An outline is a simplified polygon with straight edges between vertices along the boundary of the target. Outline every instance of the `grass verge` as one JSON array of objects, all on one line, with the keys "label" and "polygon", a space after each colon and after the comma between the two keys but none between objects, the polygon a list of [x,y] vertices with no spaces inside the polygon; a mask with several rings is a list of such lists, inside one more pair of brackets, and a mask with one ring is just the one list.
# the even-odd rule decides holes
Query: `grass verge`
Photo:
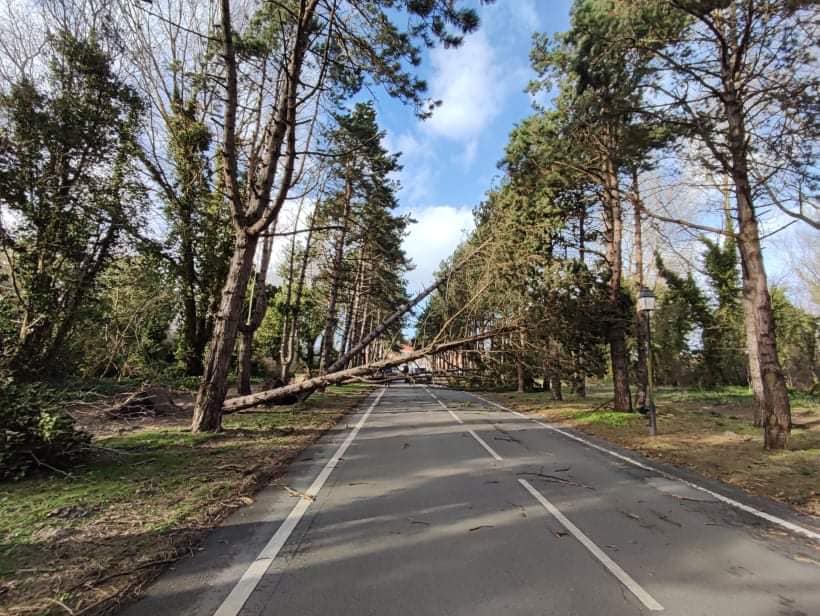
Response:
[{"label": "grass verge", "polygon": [[223,433],[194,435],[188,431],[188,419],[180,418],[178,424],[142,425],[138,429],[95,439],[95,456],[84,465],[71,469],[69,476],[36,477],[18,482],[0,484],[0,614],[11,616],[65,614],[98,614],[110,611],[123,598],[140,588],[167,564],[194,550],[206,532],[239,506],[252,502],[254,493],[282,472],[291,460],[361,402],[372,389],[367,385],[331,387],[300,405],[266,409],[226,416]]},{"label": "grass verge", "polygon": [[820,400],[803,395],[795,396],[792,401],[793,429],[787,451],[765,451],[762,445],[762,430],[752,426],[752,397],[744,388],[730,388],[716,391],[661,389],[657,397],[658,419],[658,436],[649,438],[646,419],[637,413],[625,413],[601,410],[612,397],[609,389],[593,388],[586,399],[572,398],[562,401],[552,401],[548,393],[485,393],[486,397],[518,411],[535,414],[551,422],[571,427],[639,452],[647,457],[690,469],[704,476],[736,486],[752,494],[776,499],[810,515],[820,516]]}]

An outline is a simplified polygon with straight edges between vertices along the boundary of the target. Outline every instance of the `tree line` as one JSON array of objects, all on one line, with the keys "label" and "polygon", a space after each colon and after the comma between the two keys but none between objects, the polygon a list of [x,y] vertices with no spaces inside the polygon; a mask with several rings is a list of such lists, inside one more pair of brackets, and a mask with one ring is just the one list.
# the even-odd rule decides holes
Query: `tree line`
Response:
[{"label": "tree line", "polygon": [[[223,413],[263,402],[292,401],[314,389],[386,367],[412,309],[425,301],[417,327],[416,354],[438,351],[437,368],[462,370],[524,389],[538,381],[560,398],[564,384],[583,395],[588,377],[612,375],[614,408],[625,411],[646,405],[647,360],[651,352],[663,384],[750,384],[767,448],[784,448],[791,424],[787,387],[817,383],[817,319],[791,304],[767,279],[761,244],[765,215],[816,230],[816,166],[818,78],[812,43],[818,37],[814,3],[797,0],[576,0],[569,30],[555,37],[536,36],[530,57],[537,77],[528,87],[536,100],[548,100],[513,130],[500,165],[504,177],[476,209],[476,230],[420,294],[409,296],[404,277],[411,265],[401,243],[411,220],[397,213],[399,156],[386,150],[370,93],[378,89],[427,118],[435,110],[417,70],[429,46],[454,47],[479,26],[476,10],[451,0],[220,0],[206,3],[183,0],[15,0],[0,21],[0,393],[5,421],[0,450],[4,470],[23,457],[49,464],[85,446],[47,384],[69,378],[188,379],[198,385],[192,430],[220,431]],[[683,273],[669,258],[680,245],[663,239],[669,228],[683,228],[696,237],[698,274]],[[675,185],[698,185],[706,215],[688,216]],[[650,323],[634,300],[643,286],[655,286],[660,304]],[[266,373],[262,392],[252,392],[252,374]]]},{"label": "tree line", "polygon": [[240,396],[251,394],[251,376],[259,363],[268,363],[268,389],[286,389],[297,371],[313,378],[383,359],[399,341],[407,312],[423,297],[409,298],[404,275],[412,265],[401,245],[411,219],[396,212],[398,154],[385,150],[376,112],[364,94],[379,89],[426,118],[435,106],[417,72],[425,47],[458,47],[463,36],[479,27],[476,11],[449,0],[355,2],[343,0],[221,0],[217,2],[50,0],[10,4],[2,25],[4,32],[0,105],[0,363],[10,428],[4,431],[3,463],[56,436],[42,428],[44,418],[59,414],[40,384],[70,377],[190,378],[199,381],[192,430],[218,431],[231,383]]},{"label": "tree line", "polygon": [[[500,167],[504,175],[476,210],[476,231],[459,251],[492,238],[491,248],[432,299],[420,324],[419,339],[433,339],[442,326],[455,336],[475,331],[500,318],[515,320],[520,330],[456,355],[457,367],[479,381],[514,383],[521,392],[537,380],[560,400],[563,381],[583,396],[586,377],[612,376],[614,409],[626,411],[646,406],[648,355],[652,353],[659,383],[674,385],[751,385],[756,403],[755,424],[763,427],[766,448],[785,448],[791,425],[788,386],[810,389],[818,381],[818,319],[790,303],[782,290],[769,288],[761,245],[763,216],[816,229],[818,71],[811,43],[818,37],[815,3],[783,0],[575,0],[569,30],[553,37],[535,36],[530,59],[537,77],[528,85],[532,95],[552,98],[513,129]],[[667,263],[680,245],[663,234],[667,228],[686,229],[700,247],[683,272]],[[654,286],[659,304],[651,319],[653,337],[649,346],[649,317],[637,308],[637,295],[645,286]],[[686,216],[686,195],[700,199],[700,215]]]}]

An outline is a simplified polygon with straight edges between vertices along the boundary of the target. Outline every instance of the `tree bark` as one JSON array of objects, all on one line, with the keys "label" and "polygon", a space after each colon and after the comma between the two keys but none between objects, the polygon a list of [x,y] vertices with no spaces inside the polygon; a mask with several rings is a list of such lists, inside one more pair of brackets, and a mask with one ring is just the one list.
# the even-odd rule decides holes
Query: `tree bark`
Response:
[{"label": "tree bark", "polygon": [[752,300],[754,292],[750,284],[745,264],[741,262],[743,274],[743,299],[742,303],[746,346],[748,365],[748,373],[749,383],[753,393],[754,403],[753,426],[762,427],[765,408],[765,395],[758,351],[758,336],[756,324],[754,304]]},{"label": "tree bark", "polygon": [[[731,161],[724,161],[724,166],[728,166],[735,188],[739,228],[738,235],[738,248],[741,256],[743,276],[744,306],[751,309],[756,336],[764,405],[763,413],[764,445],[767,449],[785,449],[791,427],[790,403],[784,376],[778,359],[774,318],[760,243],[759,229],[753,199],[748,163],[748,147],[743,104],[737,88],[737,68],[740,64],[738,54],[743,53],[739,45],[734,9],[729,8],[727,26],[730,52],[721,55],[721,76],[724,89],[722,99],[728,130],[728,145]],[[750,359],[754,352],[750,347]]]},{"label": "tree bark", "polygon": [[609,289],[609,298],[611,313],[611,320],[608,335],[614,393],[614,409],[621,411],[632,411],[632,403],[629,385],[628,362],[625,325],[626,317],[622,300],[622,246],[623,224],[619,185],[616,165],[611,152],[607,151],[604,155],[606,167],[604,194],[604,207],[607,224],[606,236],[607,242],[607,258],[610,272]]},{"label": "tree bark", "polygon": [[[785,448],[791,426],[790,404],[784,376],[778,360],[775,333],[775,324],[759,240],[757,224],[751,206],[740,203],[747,199],[739,197],[738,202],[741,215],[740,235],[738,246],[745,263],[748,279],[744,281],[744,308],[751,307],[753,326],[756,331],[757,351],[762,385],[764,406],[763,412],[764,446],[768,449],[780,449]],[[753,358],[754,350],[752,345],[749,355]]]},{"label": "tree bark", "polygon": [[209,351],[202,380],[198,392],[192,427],[193,432],[221,430],[222,407],[227,391],[227,382],[245,293],[251,275],[258,236],[249,235],[243,230],[237,230],[235,240],[234,249],[214,326],[212,345]]}]

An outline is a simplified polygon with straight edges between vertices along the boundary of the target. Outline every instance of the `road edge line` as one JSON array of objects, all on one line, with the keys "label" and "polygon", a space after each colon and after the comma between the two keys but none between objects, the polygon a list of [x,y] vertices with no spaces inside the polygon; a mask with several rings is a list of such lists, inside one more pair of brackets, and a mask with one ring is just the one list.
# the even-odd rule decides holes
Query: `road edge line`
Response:
[{"label": "road edge line", "polygon": [[722,502],[773,524],[820,542],[820,534],[776,516],[740,502],[710,489],[662,470],[596,444],[588,440],[557,427],[535,419],[517,411],[510,409],[476,394],[465,392],[479,400],[532,422],[538,425],[633,465],[655,473],[667,479],[674,480],[707,494]]},{"label": "road edge line", "polygon": [[238,616],[250,596],[269,568],[334,469],[361,429],[371,413],[380,401],[386,389],[382,388],[361,418],[314,480],[308,489],[291,510],[285,519],[256,558],[247,568],[236,584],[214,613],[214,616]]}]

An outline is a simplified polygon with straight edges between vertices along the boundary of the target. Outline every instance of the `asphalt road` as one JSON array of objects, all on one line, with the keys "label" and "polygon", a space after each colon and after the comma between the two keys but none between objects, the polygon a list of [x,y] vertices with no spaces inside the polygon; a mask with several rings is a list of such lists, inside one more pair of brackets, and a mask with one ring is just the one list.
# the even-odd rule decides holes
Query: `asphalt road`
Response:
[{"label": "asphalt road", "polygon": [[[714,494],[619,458],[621,450],[544,427],[462,392],[401,385],[374,393],[362,409],[301,456],[285,477],[213,532],[200,552],[180,562],[148,589],[144,598],[123,611],[123,616],[302,616],[433,615],[442,616],[667,614],[725,616],[820,615],[820,558],[815,527],[772,503],[751,500],[725,487],[696,481]],[[782,527],[794,523],[809,531],[809,536]],[[725,495],[749,510],[720,500]]]}]

